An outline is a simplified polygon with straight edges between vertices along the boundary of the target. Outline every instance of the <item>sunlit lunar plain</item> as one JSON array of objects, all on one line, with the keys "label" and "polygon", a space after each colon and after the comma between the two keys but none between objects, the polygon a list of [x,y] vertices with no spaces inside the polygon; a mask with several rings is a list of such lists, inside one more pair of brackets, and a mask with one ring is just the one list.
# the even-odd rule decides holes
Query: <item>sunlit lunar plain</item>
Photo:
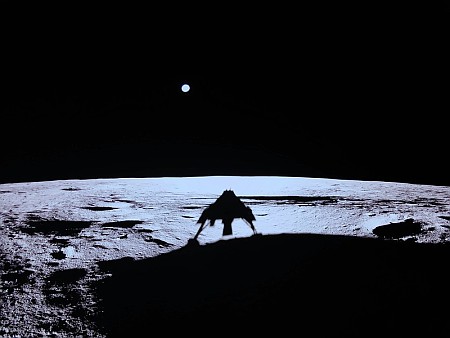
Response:
[{"label": "sunlit lunar plain", "polygon": [[[88,319],[99,309],[89,290],[89,283],[106,277],[98,268],[98,262],[130,257],[137,260],[160,255],[185,246],[198,230],[197,221],[202,211],[219,197],[224,190],[231,189],[252,210],[256,220],[254,224],[258,233],[262,235],[290,233],[334,234],[362,237],[379,237],[381,232],[373,231],[390,225],[415,224],[415,231],[386,236],[385,240],[414,241],[420,243],[445,243],[449,241],[450,229],[450,187],[387,182],[288,177],[243,177],[215,176],[211,177],[90,179],[0,184],[0,194],[1,292],[2,300],[0,334],[5,336],[76,335],[101,337],[96,325]],[[222,224],[219,220],[213,227],[207,226],[198,237],[200,245],[252,235],[251,228],[243,221],[238,219],[233,222],[233,236],[222,236]],[[58,272],[69,269],[79,272],[77,286],[68,293],[57,281]]]}]

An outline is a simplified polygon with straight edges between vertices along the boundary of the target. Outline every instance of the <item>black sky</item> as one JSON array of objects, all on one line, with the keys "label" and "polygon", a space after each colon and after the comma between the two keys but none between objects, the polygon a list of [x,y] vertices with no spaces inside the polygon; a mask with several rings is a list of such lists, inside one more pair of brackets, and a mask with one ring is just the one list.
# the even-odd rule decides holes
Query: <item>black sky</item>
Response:
[{"label": "black sky", "polygon": [[[156,9],[84,8],[60,9],[40,16],[15,12],[3,43],[6,58],[2,63],[2,181],[115,176],[146,176],[224,174],[270,174],[388,180],[449,185],[447,160],[448,68],[444,40],[448,11],[445,6],[397,8],[362,6],[349,8],[311,5],[298,8],[254,8],[251,12],[235,8],[207,9],[209,15],[187,15],[193,12],[161,12]],[[186,94],[179,91],[182,82],[188,82],[193,90]]]}]

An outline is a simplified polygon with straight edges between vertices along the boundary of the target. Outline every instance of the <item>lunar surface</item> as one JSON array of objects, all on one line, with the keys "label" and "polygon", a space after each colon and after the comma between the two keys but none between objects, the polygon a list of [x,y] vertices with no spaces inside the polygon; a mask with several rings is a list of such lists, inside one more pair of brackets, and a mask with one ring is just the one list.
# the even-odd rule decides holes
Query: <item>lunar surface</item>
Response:
[{"label": "lunar surface", "polygon": [[[108,278],[108,274],[99,268],[100,263],[121,259],[139,260],[158,256],[183,247],[193,238],[199,227],[198,220],[203,210],[212,203],[226,190],[233,190],[245,205],[250,207],[256,219],[254,223],[258,235],[285,234],[326,234],[434,244],[448,243],[450,234],[450,187],[388,182],[291,177],[242,177],[215,176],[211,177],[89,179],[0,184],[0,293],[1,303],[0,336],[5,337],[63,337],[72,336],[99,337],[103,335],[94,319],[100,310],[98,302],[90,287],[92,283]],[[235,219],[232,224],[233,235],[222,236],[223,225],[219,220],[212,226],[206,226],[197,239],[200,245],[237,238],[254,236],[253,231],[243,220]]]}]

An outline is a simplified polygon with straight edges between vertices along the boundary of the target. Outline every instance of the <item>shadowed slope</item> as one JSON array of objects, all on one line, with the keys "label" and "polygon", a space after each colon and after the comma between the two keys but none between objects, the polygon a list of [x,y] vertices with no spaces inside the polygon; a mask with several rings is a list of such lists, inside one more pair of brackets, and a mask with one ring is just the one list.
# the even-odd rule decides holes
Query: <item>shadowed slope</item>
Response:
[{"label": "shadowed slope", "polygon": [[439,310],[450,298],[444,287],[450,280],[445,270],[450,254],[450,248],[445,245],[425,245],[417,243],[353,237],[305,234],[299,235],[284,234],[225,240],[202,246],[188,246],[154,258],[137,261],[127,259],[99,263],[102,270],[111,272],[113,276],[102,281],[97,290],[103,312],[98,321],[112,337],[133,333],[139,336],[146,336],[146,330],[162,329],[184,333],[204,331],[203,326],[215,327],[222,332],[245,330],[249,332],[291,332],[295,330],[317,334],[329,334],[364,335],[368,333],[404,333],[440,334],[444,329],[442,323],[447,315]]}]

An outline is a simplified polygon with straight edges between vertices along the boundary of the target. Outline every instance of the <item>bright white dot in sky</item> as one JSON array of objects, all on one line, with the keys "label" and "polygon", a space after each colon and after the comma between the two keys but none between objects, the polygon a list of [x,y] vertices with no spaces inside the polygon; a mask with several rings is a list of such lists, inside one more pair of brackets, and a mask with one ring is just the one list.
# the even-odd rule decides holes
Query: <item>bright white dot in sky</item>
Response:
[{"label": "bright white dot in sky", "polygon": [[188,92],[190,90],[190,86],[187,84],[183,84],[181,88],[182,91],[184,92]]}]

